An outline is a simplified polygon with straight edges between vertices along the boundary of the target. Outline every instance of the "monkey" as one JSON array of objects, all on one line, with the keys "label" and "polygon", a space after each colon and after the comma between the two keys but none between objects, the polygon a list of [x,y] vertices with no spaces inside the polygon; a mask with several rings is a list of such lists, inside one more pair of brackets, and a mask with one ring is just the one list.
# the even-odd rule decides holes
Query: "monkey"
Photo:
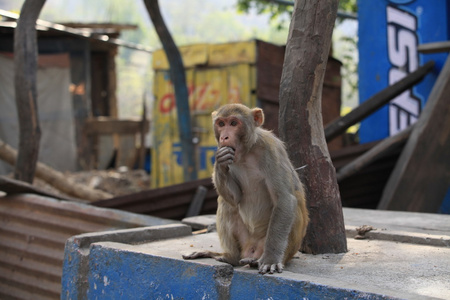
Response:
[{"label": "monkey", "polygon": [[260,274],[282,272],[285,265],[300,249],[309,221],[306,205],[304,188],[289,158],[283,142],[270,131],[262,128],[264,121],[264,112],[259,108],[251,109],[241,104],[227,104],[212,112],[213,129],[218,146],[212,179],[218,195],[218,202],[216,226],[223,253],[207,251],[203,252],[196,252],[183,256],[184,259],[211,258],[233,265],[249,265],[257,268]]}]

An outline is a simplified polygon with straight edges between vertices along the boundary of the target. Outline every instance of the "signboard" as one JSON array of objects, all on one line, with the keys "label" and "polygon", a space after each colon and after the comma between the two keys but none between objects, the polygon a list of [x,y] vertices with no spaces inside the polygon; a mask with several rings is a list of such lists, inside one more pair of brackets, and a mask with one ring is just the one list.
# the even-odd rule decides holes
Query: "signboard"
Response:
[{"label": "signboard", "polygon": [[[256,41],[248,42],[222,44],[218,45],[197,45],[185,46],[180,48],[186,70],[186,77],[188,88],[192,127],[194,138],[198,178],[206,178],[211,176],[215,159],[215,153],[217,146],[212,125],[211,112],[224,104],[231,103],[242,103],[251,107],[256,106],[256,98],[253,92],[256,88],[255,77],[256,71],[254,63],[256,52]],[[176,105],[173,87],[168,70],[169,66],[162,49],[154,53],[153,66],[155,70],[154,89],[155,99],[153,117],[152,187],[162,187],[184,182],[182,162],[181,147],[178,130]]]},{"label": "signboard", "polygon": [[360,103],[406,76],[428,61],[433,60],[437,63],[432,74],[427,75],[423,81],[395,98],[390,103],[361,122],[360,133],[360,142],[365,143],[385,138],[398,133],[417,121],[435,81],[447,57],[447,53],[431,54],[420,54],[417,49],[419,44],[444,41],[449,40],[450,26],[449,22],[450,10],[450,2],[446,0],[358,0],[359,70],[359,91]]}]

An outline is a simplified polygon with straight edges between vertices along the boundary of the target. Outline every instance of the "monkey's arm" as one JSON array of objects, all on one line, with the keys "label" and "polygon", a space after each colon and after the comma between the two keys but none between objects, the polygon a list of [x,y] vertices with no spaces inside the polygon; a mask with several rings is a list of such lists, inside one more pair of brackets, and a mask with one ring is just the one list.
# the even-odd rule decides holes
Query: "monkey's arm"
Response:
[{"label": "monkey's arm", "polygon": [[236,179],[230,171],[229,166],[233,162],[234,156],[234,150],[229,147],[223,147],[219,148],[216,154],[216,162],[214,166],[213,181],[219,195],[221,195],[224,200],[235,206],[241,201],[242,191]]},{"label": "monkey's arm", "polygon": [[270,220],[263,254],[259,261],[259,272],[263,274],[268,273],[274,273],[274,271],[281,273],[283,269],[284,257],[285,252],[288,245],[288,239],[295,217],[295,210],[296,197],[288,193],[281,193],[278,197],[274,206]]},{"label": "monkey's arm", "polygon": [[296,206],[297,200],[294,194],[295,178],[289,174],[294,174],[289,170],[290,166],[287,156],[285,158],[280,155],[281,160],[274,164],[270,170],[270,174],[266,174],[266,182],[273,207],[266,236],[266,239],[263,254],[259,260],[259,272],[263,274],[265,273],[282,272],[284,260],[284,255],[288,245],[288,240],[295,218]]}]

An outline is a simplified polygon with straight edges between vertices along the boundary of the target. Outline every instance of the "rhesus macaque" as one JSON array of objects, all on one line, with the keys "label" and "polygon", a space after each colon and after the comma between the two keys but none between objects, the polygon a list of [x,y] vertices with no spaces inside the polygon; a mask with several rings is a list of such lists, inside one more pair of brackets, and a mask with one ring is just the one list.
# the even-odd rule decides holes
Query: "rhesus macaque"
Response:
[{"label": "rhesus macaque", "polygon": [[252,109],[240,104],[228,104],[213,112],[212,117],[215,135],[218,145],[213,175],[213,182],[218,193],[217,230],[224,253],[207,252],[196,252],[182,257],[188,259],[208,257],[234,265],[243,265],[248,264],[253,267],[258,267],[260,274],[282,272],[285,263],[293,257],[300,248],[309,220],[303,187],[289,159],[283,143],[273,134],[261,127],[264,121],[263,111],[257,107]]}]

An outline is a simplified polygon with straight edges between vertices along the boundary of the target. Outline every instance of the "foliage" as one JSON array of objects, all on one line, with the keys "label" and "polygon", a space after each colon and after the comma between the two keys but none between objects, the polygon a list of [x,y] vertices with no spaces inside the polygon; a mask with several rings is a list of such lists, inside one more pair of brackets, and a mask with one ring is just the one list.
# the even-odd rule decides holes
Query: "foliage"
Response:
[{"label": "foliage", "polygon": [[265,0],[237,0],[237,7],[238,11],[247,13],[253,9],[259,14],[269,14],[272,21],[277,20],[278,22],[277,28],[281,29],[285,28],[289,21],[291,15],[293,11],[293,5],[286,5],[280,4],[275,1]]},{"label": "foliage", "polygon": [[[279,29],[286,27],[289,22],[293,9],[293,5],[294,1],[284,0],[237,0],[237,7],[238,11],[247,13],[253,9],[259,14],[269,14],[272,20],[277,20]],[[356,13],[357,9],[357,0],[339,0],[339,10],[350,13]]]}]

